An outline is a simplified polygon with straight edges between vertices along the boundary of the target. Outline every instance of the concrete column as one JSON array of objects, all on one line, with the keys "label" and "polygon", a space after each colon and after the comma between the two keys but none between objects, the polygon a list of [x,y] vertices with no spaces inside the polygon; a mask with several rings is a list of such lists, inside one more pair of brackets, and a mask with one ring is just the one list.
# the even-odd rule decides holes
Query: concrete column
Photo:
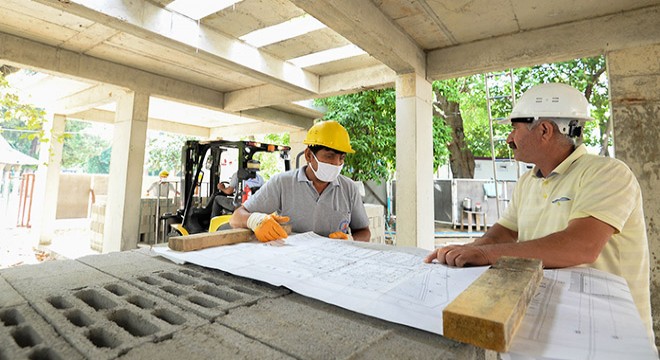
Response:
[{"label": "concrete column", "polygon": [[396,246],[413,246],[430,250],[434,248],[433,144],[432,117],[432,86],[425,78],[416,74],[405,74],[397,77],[396,82],[396,217]]},{"label": "concrete column", "polygon": [[[296,158],[299,153],[303,151],[308,146],[302,143],[306,136],[308,129],[298,131],[294,132],[290,132],[289,137],[290,135],[290,143],[291,149],[290,153],[291,159],[291,167],[292,169],[296,168]],[[306,162],[303,156],[301,156],[300,161],[300,167],[305,166]]]},{"label": "concrete column", "polygon": [[142,179],[146,141],[149,101],[149,95],[144,93],[129,93],[118,99],[114,125],[109,181],[104,230],[103,253],[133,249],[137,247],[138,237]]},{"label": "concrete column", "polygon": [[626,163],[636,175],[643,193],[645,217],[650,250],[651,268],[651,298],[656,344],[660,343],[660,207],[657,200],[660,196],[660,132],[660,43],[649,46],[633,48],[607,53],[607,60],[610,85],[610,93],[614,131],[615,156]]},{"label": "concrete column", "polygon": [[49,137],[49,141],[42,143],[39,152],[39,163],[37,171],[35,175],[35,184],[32,202],[32,215],[31,219],[33,232],[37,235],[39,245],[48,245],[52,242],[55,226],[57,204],[58,200],[59,180],[61,166],[63,146],[63,140],[61,137],[64,133],[66,116],[62,115],[49,113],[48,118],[44,125],[45,136]]}]

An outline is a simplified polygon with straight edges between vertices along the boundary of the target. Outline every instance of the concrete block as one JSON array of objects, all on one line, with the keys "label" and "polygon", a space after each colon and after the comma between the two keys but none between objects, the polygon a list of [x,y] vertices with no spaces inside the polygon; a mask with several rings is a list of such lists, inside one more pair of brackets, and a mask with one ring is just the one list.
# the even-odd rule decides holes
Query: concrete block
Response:
[{"label": "concrete block", "polygon": [[74,289],[114,282],[114,278],[88,266],[80,262],[72,260],[58,260],[56,261],[49,261],[34,265],[26,265],[13,268],[3,269],[0,273],[6,280],[10,284],[25,297],[31,296],[38,297],[42,297],[66,289]]},{"label": "concrete block", "polygon": [[185,360],[228,359],[294,359],[288,355],[221,325],[217,324],[209,324],[197,327],[185,329],[174,334],[172,338],[156,343],[146,343],[135,347],[125,354],[122,359],[132,359],[139,360],[151,358],[156,354],[159,360],[180,360],[185,353]]},{"label": "concrete block", "polygon": [[385,244],[385,237],[384,214],[384,206],[377,204],[364,204],[367,215],[369,219],[369,226],[371,234],[370,242],[375,243]]},{"label": "concrete block", "polygon": [[10,307],[0,306],[0,359],[84,359],[82,355],[55,332],[51,326],[28,305]]},{"label": "concrete block", "polygon": [[34,308],[74,347],[88,358],[99,359],[115,358],[140,344],[159,341],[171,337],[173,333],[183,328],[194,327],[208,323],[207,321],[125,282],[117,281],[100,286],[89,286],[77,289],[59,291],[41,298],[33,298],[31,302]]},{"label": "concrete block", "polygon": [[6,307],[15,306],[27,303],[27,300],[20,295],[1,275],[3,274],[0,271],[0,308]]},{"label": "concrete block", "polygon": [[[259,299],[270,297],[277,297],[289,293],[287,289],[275,287],[244,278],[237,277],[218,270],[208,269],[193,265],[180,266],[165,260],[160,257],[153,258],[143,255],[149,250],[142,250],[142,254],[134,254],[140,251],[117,253],[113,260],[108,259],[107,266],[102,264],[110,254],[104,255],[95,260],[93,256],[81,259],[85,261],[96,261],[95,266],[148,292],[206,319],[211,320],[224,315],[230,309],[255,303]],[[134,259],[133,263],[129,259]]]},{"label": "concrete block", "polygon": [[177,269],[178,265],[161,257],[157,256],[147,248],[140,250],[117,252],[100,255],[92,255],[79,258],[78,261],[102,272],[118,278],[128,278],[136,274],[148,274],[155,271]]},{"label": "concrete block", "polygon": [[466,344],[460,344],[433,334],[359,314],[325,303],[294,294],[274,299],[265,299],[250,307],[243,307],[232,310],[225,316],[217,319],[216,322],[225,325],[274,348],[283,349],[296,358],[312,359],[359,358],[411,358],[440,358],[477,359],[479,354],[483,355],[483,351]]}]

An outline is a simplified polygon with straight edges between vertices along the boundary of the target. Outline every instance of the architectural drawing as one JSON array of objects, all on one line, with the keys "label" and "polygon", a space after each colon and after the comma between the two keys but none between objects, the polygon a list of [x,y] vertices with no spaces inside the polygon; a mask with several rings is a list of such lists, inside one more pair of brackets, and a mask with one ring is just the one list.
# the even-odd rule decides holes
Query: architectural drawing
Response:
[{"label": "architectural drawing", "polygon": [[[286,287],[302,295],[310,297],[354,311],[442,335],[442,310],[488,268],[486,267],[455,268],[437,264],[422,263],[428,251],[420,249],[405,249],[389,246],[333,240],[310,233],[291,235],[284,246],[270,246],[260,243],[245,243],[184,253],[172,251],[166,248],[155,248],[155,252],[176,262],[187,262],[218,269],[234,274]],[[545,270],[542,283],[530,306],[508,353],[502,356],[506,359],[552,358],[561,359],[634,359],[658,358],[648,339],[624,279],[589,268],[572,268],[560,270]]]}]

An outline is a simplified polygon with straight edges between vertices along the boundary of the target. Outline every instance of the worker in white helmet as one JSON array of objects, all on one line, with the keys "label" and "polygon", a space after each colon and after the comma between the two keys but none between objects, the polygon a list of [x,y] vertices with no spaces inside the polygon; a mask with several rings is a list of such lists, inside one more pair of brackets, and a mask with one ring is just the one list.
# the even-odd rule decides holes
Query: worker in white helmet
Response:
[{"label": "worker in white helmet", "polygon": [[581,92],[565,84],[551,83],[534,86],[523,94],[507,121],[514,127],[506,140],[517,160],[535,164],[534,168],[521,177],[516,186],[509,206],[501,218],[483,236],[470,244],[446,246],[432,252],[424,261],[429,262],[435,261],[453,266],[482,265],[494,264],[500,256],[510,256],[541,259],[545,268],[561,268],[575,266],[588,266],[626,278],[636,305],[652,339],[653,335],[650,306],[649,271],[649,254],[640,187],[631,170],[622,162],[616,159],[588,154],[585,146],[581,142],[582,129],[586,121],[593,120],[589,115],[589,104]]},{"label": "worker in white helmet", "polygon": [[240,227],[252,229],[260,241],[270,241],[285,238],[288,236],[280,224],[290,221],[293,233],[301,233],[311,231],[323,236],[338,239],[351,239],[365,241],[370,240],[369,220],[357,184],[347,177],[340,174],[343,166],[346,153],[353,153],[349,136],[345,128],[336,121],[323,121],[314,125],[308,132],[304,141],[308,146],[303,152],[308,165],[301,168],[278,174],[265,183],[263,187],[234,212],[230,221],[231,226],[235,228]]}]

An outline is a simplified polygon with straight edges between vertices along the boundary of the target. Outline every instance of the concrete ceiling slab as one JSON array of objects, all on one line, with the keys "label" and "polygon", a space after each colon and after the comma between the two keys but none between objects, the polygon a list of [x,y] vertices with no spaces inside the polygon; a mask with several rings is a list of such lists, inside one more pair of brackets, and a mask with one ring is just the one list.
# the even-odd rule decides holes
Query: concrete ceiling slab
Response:
[{"label": "concrete ceiling slab", "polygon": [[[432,80],[477,73],[490,70],[595,55],[607,50],[659,41],[660,17],[649,15],[660,13],[660,0],[602,1],[443,0],[246,0],[196,21],[165,8],[172,0],[103,0],[4,0],[0,5],[0,62],[26,67],[80,80],[86,78],[92,83],[151,91],[153,96],[244,118],[255,115],[250,121],[269,121],[282,127],[310,126],[317,114],[297,106],[292,102],[393,85],[396,75],[415,71]],[[281,23],[306,14],[310,14],[328,27],[260,48],[252,47],[238,38],[250,32]],[[353,43],[365,51],[366,55],[300,68],[287,61],[297,57]],[[200,115],[198,126],[214,126]],[[605,31],[609,26],[617,31]],[[580,34],[574,40],[571,33]]]}]

